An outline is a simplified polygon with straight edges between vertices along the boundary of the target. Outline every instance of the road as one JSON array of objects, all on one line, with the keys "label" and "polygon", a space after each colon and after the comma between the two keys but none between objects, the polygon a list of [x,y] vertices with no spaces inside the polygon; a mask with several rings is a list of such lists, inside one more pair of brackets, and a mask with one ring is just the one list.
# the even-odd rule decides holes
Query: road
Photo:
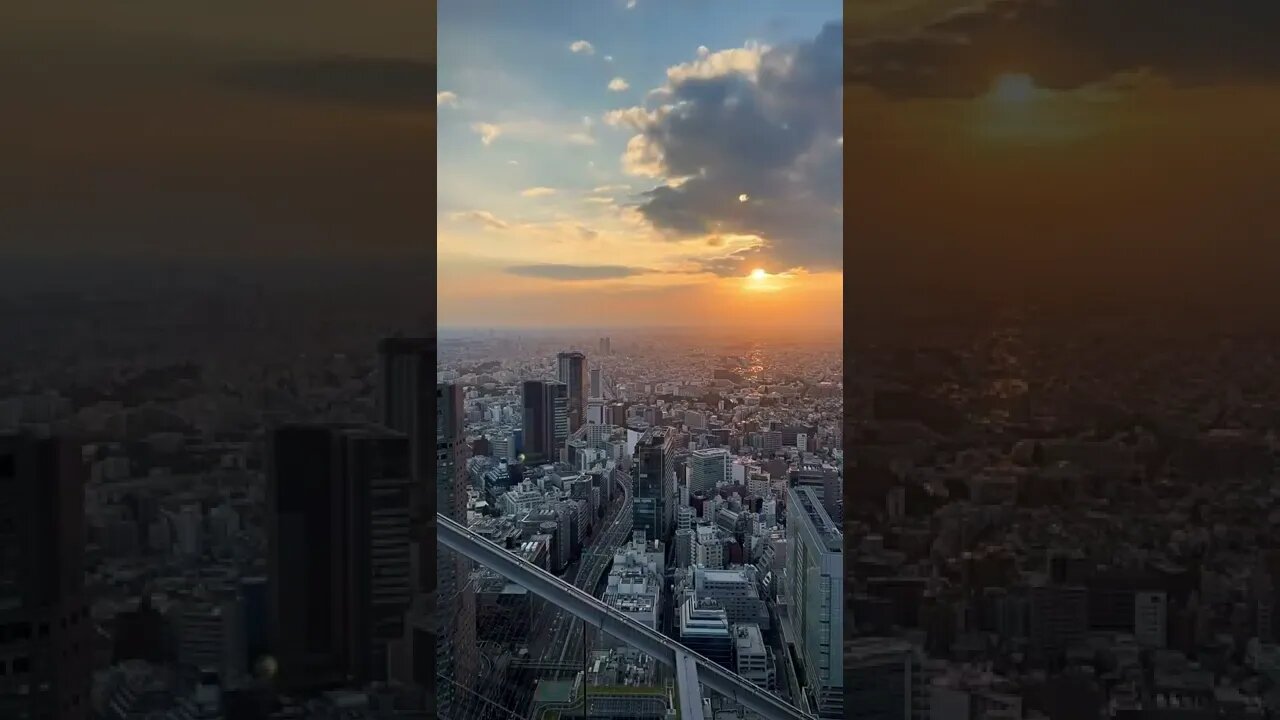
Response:
[{"label": "road", "polygon": [[[566,580],[572,572],[572,583],[578,588],[594,595],[596,588],[613,559],[616,550],[630,539],[632,523],[632,503],[630,482],[622,478],[617,478],[617,484],[622,492],[622,500],[616,503],[613,510],[602,525],[603,529],[583,551],[581,556],[566,573]],[[582,652],[582,622],[565,613],[557,610],[551,625],[551,641],[546,646],[541,660],[559,663],[578,662]]]}]

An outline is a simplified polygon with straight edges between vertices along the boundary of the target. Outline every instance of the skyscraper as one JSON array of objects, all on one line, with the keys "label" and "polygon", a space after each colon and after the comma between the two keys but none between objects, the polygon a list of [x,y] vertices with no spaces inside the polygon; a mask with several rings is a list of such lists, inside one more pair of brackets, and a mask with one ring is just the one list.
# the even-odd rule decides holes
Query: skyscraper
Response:
[{"label": "skyscraper", "polygon": [[84,472],[77,446],[63,439],[25,431],[0,433],[0,629],[0,660],[9,675],[0,679],[0,717],[55,718],[59,720],[80,720],[90,716],[90,693],[92,628],[83,589],[85,533],[84,522]]},{"label": "skyscraper", "polygon": [[[476,664],[475,592],[465,580],[470,571],[470,561],[459,554],[444,550],[437,555],[438,588],[436,613],[437,627],[436,672],[448,681],[437,683],[437,711],[440,717],[462,717],[461,702],[470,700],[458,690],[466,687],[478,671]],[[466,525],[466,451],[463,395],[461,386],[450,383],[439,383],[436,390],[436,475],[437,505],[439,513]]]},{"label": "skyscraper", "polygon": [[690,455],[688,462],[688,476],[690,493],[702,492],[709,496],[720,482],[728,481],[731,477],[731,461],[727,450],[722,448],[713,448],[693,451]]},{"label": "skyscraper", "polygon": [[586,403],[588,396],[588,363],[585,355],[580,352],[562,352],[557,355],[558,365],[558,381],[567,386],[568,392],[568,434],[575,432],[586,422]]},{"label": "skyscraper", "polygon": [[388,667],[387,644],[403,636],[404,615],[412,599],[409,442],[404,435],[376,425],[288,425],[275,428],[269,435],[268,466],[269,540],[268,558],[271,647],[278,661],[281,686],[296,690],[312,690],[335,684],[385,679]]},{"label": "skyscraper", "polygon": [[541,381],[525,381],[522,386],[523,426],[523,452],[529,462],[553,462],[557,460],[570,433],[568,387],[561,383],[552,383]]},{"label": "skyscraper", "polygon": [[669,545],[674,527],[675,485],[673,462],[675,440],[673,432],[666,428],[649,428],[641,437],[636,446],[634,467],[633,526],[634,530],[644,530],[646,535]]},{"label": "skyscraper", "polygon": [[825,510],[815,489],[805,486],[788,488],[786,529],[788,544],[785,590],[790,607],[788,618],[815,705],[821,718],[843,718],[843,696],[843,533]]},{"label": "skyscraper", "polygon": [[603,398],[603,390],[601,370],[599,367],[592,367],[589,371],[589,400],[599,400]]},{"label": "skyscraper", "polygon": [[375,399],[378,420],[381,424],[408,436],[413,499],[413,527],[415,536],[417,592],[424,594],[435,592],[435,581],[436,495],[432,488],[434,417],[431,403],[435,377],[435,338],[410,338],[396,337],[382,340],[378,346],[380,376]]}]

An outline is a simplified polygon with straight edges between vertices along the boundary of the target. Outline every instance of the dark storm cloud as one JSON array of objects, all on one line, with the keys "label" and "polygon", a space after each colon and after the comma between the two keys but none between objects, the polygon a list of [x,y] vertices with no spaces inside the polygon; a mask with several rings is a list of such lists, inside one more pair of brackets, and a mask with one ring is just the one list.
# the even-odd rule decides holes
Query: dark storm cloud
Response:
[{"label": "dark storm cloud", "polygon": [[[646,144],[661,155],[664,175],[690,178],[678,187],[661,186],[644,193],[638,210],[656,227],[678,234],[727,233],[759,235],[768,243],[763,253],[777,266],[834,269],[842,266],[841,230],[842,150],[836,139],[841,136],[842,58],[842,24],[829,22],[814,40],[770,49],[763,54],[756,79],[738,71],[711,77],[683,77],[653,98],[658,103],[675,107],[670,112],[652,117],[638,126]],[[736,256],[710,269],[727,274],[741,273],[741,263]]]},{"label": "dark storm cloud", "polygon": [[854,42],[846,50],[846,77],[851,84],[869,85],[892,97],[966,98],[985,93],[998,74],[1017,71],[1031,75],[1040,86],[1056,90],[1074,89],[1132,71],[1149,70],[1183,85],[1241,82],[1273,82],[1280,78],[1280,4],[1271,0],[993,0],[977,8],[952,14],[925,26],[911,36]]},{"label": "dark storm cloud", "polygon": [[506,273],[526,277],[564,281],[574,281],[618,279],[653,273],[654,271],[643,268],[609,265],[534,264],[513,266],[506,268]]},{"label": "dark storm cloud", "polygon": [[434,109],[436,76],[434,64],[425,61],[387,58],[336,57],[280,62],[258,62],[237,64],[217,71],[216,79],[235,87],[307,101],[329,102],[386,109],[400,109],[426,112]]}]

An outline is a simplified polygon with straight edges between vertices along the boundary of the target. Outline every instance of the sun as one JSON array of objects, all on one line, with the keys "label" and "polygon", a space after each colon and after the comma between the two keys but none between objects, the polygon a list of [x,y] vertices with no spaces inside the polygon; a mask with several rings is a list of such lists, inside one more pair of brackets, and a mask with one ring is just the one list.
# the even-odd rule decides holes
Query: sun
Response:
[{"label": "sun", "polygon": [[1034,97],[1036,90],[1034,82],[1029,75],[1018,73],[1011,73],[1000,76],[995,82],[992,92],[992,98],[1000,104],[1015,106],[1027,105]]},{"label": "sun", "polygon": [[760,268],[756,268],[750,273],[749,277],[754,281],[762,281],[766,279],[768,275],[764,269]]}]

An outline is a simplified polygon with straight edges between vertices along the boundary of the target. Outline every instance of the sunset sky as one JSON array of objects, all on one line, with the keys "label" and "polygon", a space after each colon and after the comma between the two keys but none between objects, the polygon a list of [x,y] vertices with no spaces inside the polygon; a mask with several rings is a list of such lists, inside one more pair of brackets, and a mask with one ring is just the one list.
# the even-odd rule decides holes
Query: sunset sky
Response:
[{"label": "sunset sky", "polygon": [[0,247],[7,259],[18,255],[90,260],[109,274],[112,260],[167,257],[188,261],[219,258],[239,263],[267,256],[288,264],[311,260],[430,257],[429,213],[424,216],[434,157],[431,128],[435,43],[433,3],[426,0],[382,0],[357,6],[343,0],[221,0],[215,3],[165,0],[0,2],[0,83],[6,95],[0,122]]},{"label": "sunset sky", "polygon": [[489,327],[634,326],[800,327],[839,331],[842,299],[841,8],[838,2],[673,2],[653,0],[585,0],[533,4],[454,1],[440,3],[438,61],[438,294],[440,325]]},{"label": "sunset sky", "polygon": [[1273,199],[1280,182],[1280,44],[1280,4],[1264,0],[1058,0],[1052,3],[1027,0],[872,0],[851,4],[847,24],[845,122],[848,177],[846,263],[861,308],[889,307],[892,298],[939,303],[939,298],[1008,292],[1067,299],[1093,293],[1242,298],[1274,293],[1274,269],[1280,266],[1280,229]]}]

